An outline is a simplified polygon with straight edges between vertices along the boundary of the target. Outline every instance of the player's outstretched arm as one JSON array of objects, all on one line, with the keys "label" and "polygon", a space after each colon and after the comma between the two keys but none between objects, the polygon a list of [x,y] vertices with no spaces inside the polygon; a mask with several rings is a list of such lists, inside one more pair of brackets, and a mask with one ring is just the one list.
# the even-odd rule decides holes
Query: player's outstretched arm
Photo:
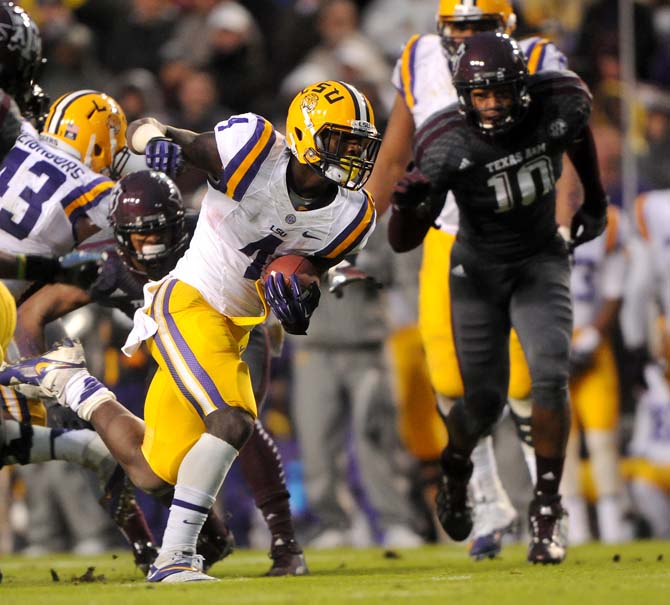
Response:
[{"label": "player's outstretched arm", "polygon": [[220,177],[222,166],[213,132],[198,133],[164,124],[153,118],[143,118],[132,122],[128,127],[127,138],[131,151],[138,154],[145,154],[148,167],[167,173],[172,176],[176,176],[182,169],[184,160],[216,179]]},{"label": "player's outstretched arm", "polygon": [[389,222],[388,233],[389,243],[395,252],[405,252],[413,249],[420,245],[428,230],[432,226],[439,211],[432,208],[429,196],[431,189],[430,181],[418,168],[413,167],[393,186],[392,203],[392,214]]},{"label": "player's outstretched arm", "polygon": [[47,347],[44,335],[44,329],[47,324],[91,302],[91,298],[86,290],[73,285],[59,283],[46,285],[38,290],[25,301],[21,305],[18,309],[17,318],[17,325],[14,337],[21,356],[35,356],[45,351]]},{"label": "player's outstretched arm", "polygon": [[595,144],[592,131],[587,125],[580,136],[567,150],[569,156],[576,170],[584,189],[584,201],[573,217],[571,225],[572,248],[596,238],[604,231],[607,225],[607,212],[608,198],[601,181]]},{"label": "player's outstretched arm", "polygon": [[401,95],[397,94],[384,134],[381,147],[371,175],[365,187],[374,199],[377,213],[380,218],[388,210],[391,205],[394,184],[402,178],[412,157],[412,142],[415,132],[413,117]]}]

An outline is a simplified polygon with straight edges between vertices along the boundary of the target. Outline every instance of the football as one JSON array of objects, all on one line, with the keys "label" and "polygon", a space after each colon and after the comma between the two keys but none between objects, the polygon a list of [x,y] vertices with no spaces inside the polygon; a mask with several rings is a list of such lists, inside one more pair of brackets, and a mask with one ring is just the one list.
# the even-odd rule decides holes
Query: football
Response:
[{"label": "football", "polygon": [[289,254],[290,255],[281,256],[272,261],[266,266],[263,277],[273,273],[282,273],[287,281],[292,273],[297,275],[299,280],[302,285],[306,285],[315,281],[319,283],[319,278],[317,270],[311,261],[304,256]]}]

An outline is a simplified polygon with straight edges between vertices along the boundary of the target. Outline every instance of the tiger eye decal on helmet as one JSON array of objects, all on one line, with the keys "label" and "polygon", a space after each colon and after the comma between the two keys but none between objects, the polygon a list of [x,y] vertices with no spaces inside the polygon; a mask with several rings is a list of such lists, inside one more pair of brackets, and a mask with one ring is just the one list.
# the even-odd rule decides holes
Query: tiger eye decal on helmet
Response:
[{"label": "tiger eye decal on helmet", "polygon": [[346,188],[356,190],[361,188],[369,177],[375,162],[381,141],[375,126],[373,109],[367,97],[350,84],[338,81],[324,81],[308,86],[296,95],[288,110],[286,129],[287,141],[292,152],[300,163],[309,165],[319,174]]},{"label": "tiger eye decal on helmet", "polygon": [[40,136],[49,143],[76,157],[94,171],[118,179],[129,156],[126,144],[126,135],[127,121],[123,110],[113,98],[103,93],[92,90],[81,90],[61,96],[51,107],[42,132]]}]

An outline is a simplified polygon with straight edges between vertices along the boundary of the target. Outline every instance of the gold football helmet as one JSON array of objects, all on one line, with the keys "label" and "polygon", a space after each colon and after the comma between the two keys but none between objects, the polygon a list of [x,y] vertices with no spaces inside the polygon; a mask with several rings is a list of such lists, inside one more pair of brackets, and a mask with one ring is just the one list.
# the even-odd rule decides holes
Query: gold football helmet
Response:
[{"label": "gold football helmet", "polygon": [[96,172],[106,175],[114,179],[118,179],[129,155],[126,143],[127,120],[124,111],[114,99],[106,94],[92,90],[80,90],[62,96],[51,106],[41,135],[42,139],[76,157],[83,163]]},{"label": "gold football helmet", "polygon": [[338,81],[323,81],[306,87],[295,96],[288,110],[286,129],[286,135],[290,149],[300,163],[309,165],[318,173],[343,187],[354,190],[360,189],[369,177],[375,162],[381,141],[375,126],[373,109],[367,97],[350,84]]},{"label": "gold football helmet", "polygon": [[437,17],[438,32],[442,39],[444,47],[449,55],[453,54],[461,41],[458,33],[464,26],[468,26],[474,31],[492,31],[511,34],[516,26],[516,16],[509,0],[440,0]]}]

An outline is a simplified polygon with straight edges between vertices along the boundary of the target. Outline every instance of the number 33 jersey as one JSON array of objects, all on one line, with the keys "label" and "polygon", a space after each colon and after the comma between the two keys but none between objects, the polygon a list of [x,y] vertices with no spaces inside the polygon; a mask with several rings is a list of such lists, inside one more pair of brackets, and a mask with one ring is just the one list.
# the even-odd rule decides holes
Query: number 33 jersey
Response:
[{"label": "number 33 jersey", "polygon": [[494,258],[507,261],[520,259],[541,249],[556,236],[555,209],[555,184],[562,172],[562,153],[582,132],[588,121],[591,107],[591,96],[585,84],[573,72],[543,72],[527,79],[531,103],[523,120],[506,134],[491,136],[470,125],[454,104],[435,114],[417,132],[414,155],[418,167],[431,180],[433,204],[439,208],[448,190],[453,191],[460,215],[459,239]]},{"label": "number 33 jersey", "polygon": [[291,201],[287,183],[287,170],[291,154],[282,135],[265,119],[247,112],[216,125],[215,136],[223,170],[218,183],[210,182],[203,201],[197,226],[189,248],[171,274],[196,288],[217,311],[229,317],[256,317],[264,312],[256,286],[265,266],[276,257],[288,254],[323,257],[333,261],[358,250],[365,244],[375,225],[375,211],[372,199],[364,190],[355,191],[339,188],[332,202],[324,207],[308,210],[297,210]]},{"label": "number 33 jersey", "polygon": [[25,121],[16,142],[0,166],[0,249],[13,254],[24,253],[59,256],[71,250],[75,246],[74,229],[76,221],[83,216],[87,216],[100,228],[107,227],[108,199],[113,183],[110,179],[93,171],[75,158],[39,140],[37,132]]}]

